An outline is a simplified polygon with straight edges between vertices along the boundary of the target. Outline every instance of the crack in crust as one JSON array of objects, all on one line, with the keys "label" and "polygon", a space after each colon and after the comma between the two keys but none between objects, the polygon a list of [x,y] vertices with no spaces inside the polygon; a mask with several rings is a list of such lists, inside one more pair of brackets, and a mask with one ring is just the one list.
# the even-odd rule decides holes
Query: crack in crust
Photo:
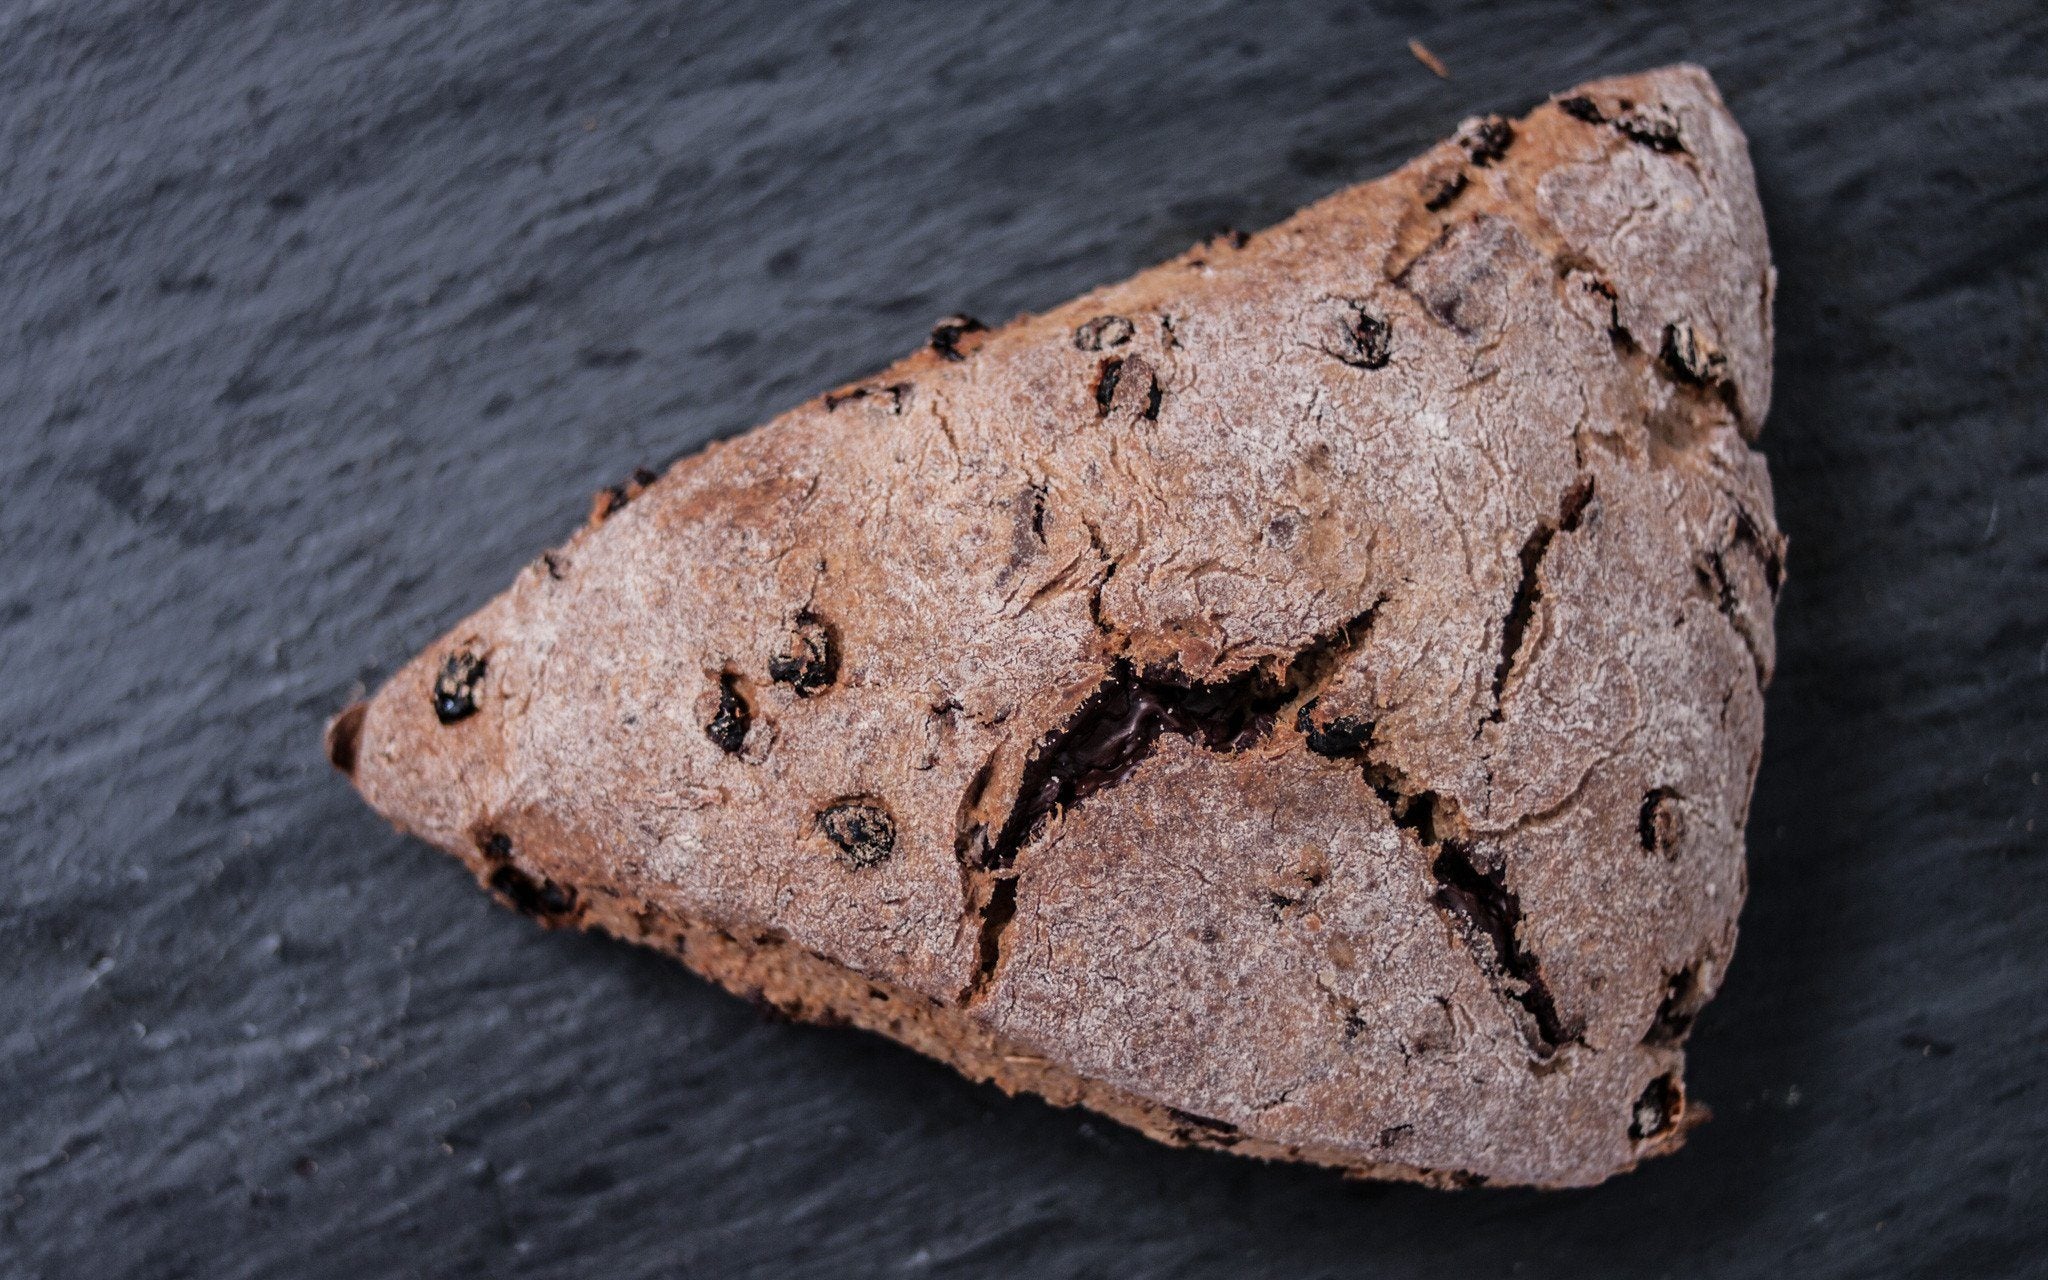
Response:
[{"label": "crack in crust", "polygon": [[1755,558],[1771,600],[1774,604],[1783,584],[1785,540],[1781,534],[1765,534],[1747,511],[1737,509],[1717,547],[1702,551],[1692,566],[1697,585],[1726,620],[1749,655],[1758,689],[1767,688],[1775,671],[1756,629],[1756,623],[1744,614],[1743,602],[1729,573],[1728,557],[1737,552]]},{"label": "crack in crust", "polygon": [[[1270,665],[1255,666],[1226,681],[1192,683],[1173,668],[1138,673],[1127,659],[1117,658],[1085,702],[1060,727],[1042,736],[1026,765],[1007,818],[994,842],[985,842],[983,831],[957,832],[956,849],[968,877],[969,915],[977,936],[975,967],[960,1001],[972,1005],[986,993],[1003,961],[1003,942],[1016,907],[1019,856],[1062,815],[1090,797],[1130,779],[1165,733],[1180,734],[1213,752],[1235,754],[1267,739],[1285,708],[1322,683],[1331,670],[1363,642],[1378,604],[1302,646],[1277,676]],[[987,782],[985,765],[963,796],[961,813],[972,810]]]},{"label": "crack in crust", "polygon": [[1564,1044],[1579,1041],[1583,1028],[1562,1023],[1551,991],[1543,977],[1541,962],[1521,938],[1522,909],[1518,895],[1507,887],[1504,865],[1487,872],[1479,871],[1469,847],[1457,840],[1441,841],[1430,871],[1440,887],[1432,900],[1438,909],[1457,919],[1461,930],[1503,997],[1520,1006],[1529,1015],[1523,1031],[1538,1060],[1549,1060]]},{"label": "crack in crust", "polygon": [[1582,1042],[1583,1026],[1561,1019],[1538,957],[1521,937],[1522,909],[1518,895],[1508,886],[1505,863],[1481,871],[1464,820],[1450,799],[1416,784],[1396,767],[1373,754],[1375,722],[1340,717],[1318,723],[1314,701],[1303,704],[1296,722],[1309,750],[1328,758],[1356,761],[1394,824],[1414,837],[1438,887],[1432,900],[1488,976],[1500,997],[1520,1009],[1523,1034],[1539,1065],[1547,1062],[1566,1044]]},{"label": "crack in crust", "polygon": [[1521,578],[1509,610],[1503,621],[1501,646],[1492,686],[1493,709],[1488,721],[1499,723],[1505,712],[1504,693],[1510,677],[1521,656],[1527,630],[1543,595],[1541,568],[1555,535],[1576,531],[1594,494],[1594,480],[1583,472],[1562,497],[1556,519],[1542,522],[1531,532],[1520,553]]}]

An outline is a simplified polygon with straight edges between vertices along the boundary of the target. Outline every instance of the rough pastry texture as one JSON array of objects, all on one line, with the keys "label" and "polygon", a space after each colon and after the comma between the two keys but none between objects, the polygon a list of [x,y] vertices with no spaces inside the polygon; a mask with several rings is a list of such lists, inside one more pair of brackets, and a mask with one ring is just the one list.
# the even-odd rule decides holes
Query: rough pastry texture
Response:
[{"label": "rough pastry texture", "polygon": [[893,368],[599,497],[590,524],[330,727],[329,754],[382,814],[464,859],[492,890],[547,923],[594,927],[668,951],[713,980],[802,1017],[874,1029],[1003,1087],[1096,1108],[1162,1139],[1437,1183],[1589,1184],[1674,1147],[1701,1111],[1684,1100],[1681,1041],[1729,961],[1744,884],[1742,830],[1759,753],[1782,552],[1763,458],[1750,447],[1769,403],[1772,270],[1744,141],[1704,71],[1684,66],[1580,87],[1516,121],[1482,119],[1392,175],[1332,196],[1259,235],[1220,237],[1131,280],[992,331],[958,317]]}]

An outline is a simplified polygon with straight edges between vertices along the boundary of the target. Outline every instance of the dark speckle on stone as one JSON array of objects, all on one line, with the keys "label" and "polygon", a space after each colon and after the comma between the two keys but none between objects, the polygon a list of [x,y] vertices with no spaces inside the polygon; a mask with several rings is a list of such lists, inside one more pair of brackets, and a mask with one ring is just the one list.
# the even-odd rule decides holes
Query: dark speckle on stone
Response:
[{"label": "dark speckle on stone", "polygon": [[1954,1044],[1922,1033],[1914,1032],[1903,1035],[1900,1039],[1900,1044],[1905,1048],[1926,1057],[1946,1058],[1956,1050]]}]

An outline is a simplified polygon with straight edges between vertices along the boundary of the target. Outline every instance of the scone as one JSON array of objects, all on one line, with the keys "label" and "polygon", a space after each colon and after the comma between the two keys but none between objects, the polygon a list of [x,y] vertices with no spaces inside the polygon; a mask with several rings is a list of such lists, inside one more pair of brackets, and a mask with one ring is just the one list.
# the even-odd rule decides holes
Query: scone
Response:
[{"label": "scone", "polygon": [[1744,140],[1703,70],[1679,67],[1584,85],[1515,120],[1481,118],[1389,177],[1341,192],[1254,236],[1224,235],[1125,282],[994,330],[957,316],[896,366],[599,496],[590,523],[330,726],[328,753],[381,814],[465,860],[487,887],[548,924],[595,928],[669,952],[711,980],[805,1018],[873,1029],[1003,1088],[1097,1109],[1160,1139],[1440,1184],[1586,1185],[1676,1146],[1701,1110],[1685,1098],[1681,1042],[1728,964],[1744,893],[1743,828],[1758,758],[1784,547],[1756,438],[1770,398],[1772,269]]}]

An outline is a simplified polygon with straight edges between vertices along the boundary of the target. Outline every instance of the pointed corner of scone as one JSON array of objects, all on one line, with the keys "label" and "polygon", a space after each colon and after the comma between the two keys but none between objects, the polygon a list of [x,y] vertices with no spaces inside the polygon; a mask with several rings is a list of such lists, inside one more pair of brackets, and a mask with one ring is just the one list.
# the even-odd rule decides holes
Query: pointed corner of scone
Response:
[{"label": "pointed corner of scone", "polygon": [[324,753],[331,766],[345,777],[353,778],[355,770],[362,728],[368,705],[366,700],[357,700],[350,703],[326,722],[322,737]]}]

